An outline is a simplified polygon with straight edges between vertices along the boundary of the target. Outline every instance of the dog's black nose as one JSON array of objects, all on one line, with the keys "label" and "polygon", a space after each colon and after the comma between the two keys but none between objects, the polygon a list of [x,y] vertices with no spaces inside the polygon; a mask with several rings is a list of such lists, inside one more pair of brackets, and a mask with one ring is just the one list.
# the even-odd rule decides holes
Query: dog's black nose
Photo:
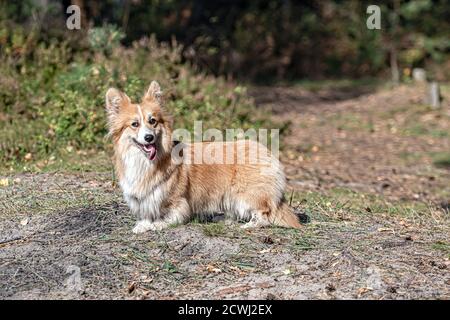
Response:
[{"label": "dog's black nose", "polygon": [[152,143],[154,139],[154,135],[152,134],[147,134],[144,136],[144,140],[149,143]]}]

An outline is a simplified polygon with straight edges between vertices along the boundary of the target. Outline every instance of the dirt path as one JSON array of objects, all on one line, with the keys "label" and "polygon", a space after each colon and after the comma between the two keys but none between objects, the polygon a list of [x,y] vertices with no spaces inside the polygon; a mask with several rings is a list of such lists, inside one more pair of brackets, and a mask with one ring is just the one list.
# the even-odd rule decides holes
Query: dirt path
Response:
[{"label": "dirt path", "polygon": [[71,298],[82,299],[103,298],[152,299],[199,298],[304,299],[324,299],[337,298],[360,299],[450,298],[450,253],[449,232],[450,172],[445,162],[435,160],[450,149],[449,138],[450,116],[444,111],[430,110],[420,106],[418,91],[407,87],[372,94],[370,90],[352,91],[313,92],[295,88],[256,88],[252,92],[261,108],[271,108],[278,119],[292,121],[291,128],[284,141],[285,146],[282,158],[289,180],[288,196],[292,204],[307,214],[311,220],[301,232],[276,228],[260,230],[241,230],[235,222],[222,221],[196,222],[163,231],[136,236],[130,232],[134,221],[121,199],[120,192],[113,184],[109,173],[61,174],[31,174],[9,175],[8,186],[0,187],[0,286],[0,298]]}]

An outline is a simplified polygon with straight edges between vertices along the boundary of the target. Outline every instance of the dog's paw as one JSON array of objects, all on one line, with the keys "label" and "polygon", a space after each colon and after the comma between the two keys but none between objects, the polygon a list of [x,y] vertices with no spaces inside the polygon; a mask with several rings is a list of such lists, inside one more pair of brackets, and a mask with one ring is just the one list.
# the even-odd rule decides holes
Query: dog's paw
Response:
[{"label": "dog's paw", "polygon": [[260,226],[258,224],[252,221],[248,222],[240,226],[240,228],[244,229],[248,229],[257,228]]},{"label": "dog's paw", "polygon": [[271,224],[266,221],[254,219],[253,219],[239,227],[243,229],[248,229],[261,228],[269,226]]},{"label": "dog's paw", "polygon": [[168,227],[168,224],[164,222],[158,221],[157,221],[150,224],[150,230],[157,231],[159,231],[164,229]]},{"label": "dog's paw", "polygon": [[143,233],[150,230],[153,230],[152,227],[153,224],[148,220],[140,220],[142,221],[138,221],[135,226],[132,230],[133,233],[138,234]]}]

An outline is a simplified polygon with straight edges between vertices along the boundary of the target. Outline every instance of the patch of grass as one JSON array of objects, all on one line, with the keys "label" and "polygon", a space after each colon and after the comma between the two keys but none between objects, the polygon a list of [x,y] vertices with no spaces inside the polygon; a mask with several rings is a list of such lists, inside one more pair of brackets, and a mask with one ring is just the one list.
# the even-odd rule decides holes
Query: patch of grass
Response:
[{"label": "patch of grass", "polygon": [[294,239],[293,248],[296,250],[302,250],[306,251],[314,249],[315,245],[311,238],[306,237],[302,236],[304,237],[298,237]]},{"label": "patch of grass", "polygon": [[415,152],[401,151],[398,155],[402,161],[403,159],[403,161],[408,164],[411,163],[416,163],[423,158],[423,155],[419,153]]},{"label": "patch of grass", "polygon": [[325,193],[309,191],[301,194],[297,193],[294,193],[293,200],[293,204],[296,204],[309,215],[312,221],[326,222],[347,220],[349,214],[355,214],[360,208],[360,206],[354,206],[360,203],[361,199],[359,199],[360,195],[350,190],[341,188],[337,188]]},{"label": "patch of grass", "polygon": [[432,155],[433,163],[436,167],[445,168],[446,168],[450,169],[450,153],[448,152],[442,152],[440,153],[436,153]]},{"label": "patch of grass", "polygon": [[12,172],[19,173],[52,173],[61,172],[70,174],[73,173],[83,173],[92,172],[101,173],[110,172],[113,177],[113,164],[111,155],[107,152],[102,150],[92,150],[82,150],[69,152],[66,150],[60,150],[58,156],[51,155],[47,156],[43,156],[37,160],[25,161],[24,162],[18,161],[10,162],[8,166],[0,166],[0,174],[7,175]]},{"label": "patch of grass", "polygon": [[311,250],[316,248],[316,243],[314,240],[314,228],[310,225],[306,225],[300,230],[293,229],[287,228],[271,228],[271,237],[276,238],[281,238],[285,242],[288,247],[295,251],[304,251]]},{"label": "patch of grass", "polygon": [[297,205],[309,215],[312,221],[323,222],[338,222],[382,215],[386,217],[400,218],[410,220],[418,223],[430,220],[435,221],[439,223],[445,220],[442,210],[434,206],[422,202],[402,200],[394,201],[390,201],[379,195],[369,194],[358,192],[345,188],[334,188],[325,192],[311,192],[293,194],[293,204]]},{"label": "patch of grass", "polygon": [[323,125],[328,125],[331,123],[339,130],[351,131],[351,132],[355,131],[374,132],[374,125],[369,119],[365,119],[358,114],[350,113],[337,113],[323,120]]},{"label": "patch of grass", "polygon": [[[97,187],[91,186],[88,181],[84,185],[76,184],[71,184],[71,180],[80,179],[80,177],[63,177],[60,176],[35,179],[22,178],[20,182],[15,182],[11,179],[11,184],[7,187],[0,187],[0,206],[3,216],[14,215],[20,215],[45,214],[67,210],[73,208],[90,207],[107,203],[113,201],[121,202],[121,197],[119,193],[111,192]],[[96,176],[96,181],[101,181],[101,177]]]},{"label": "patch of grass", "polygon": [[425,124],[415,123],[403,129],[401,132],[407,136],[414,136],[418,137],[423,136],[430,136],[436,138],[442,138],[449,137],[450,133],[446,130],[442,129],[432,128],[430,123],[428,126],[424,125]]},{"label": "patch of grass", "polygon": [[64,158],[68,149],[72,153],[88,150],[107,151],[109,146],[104,136],[107,132],[104,106],[105,92],[110,87],[116,87],[126,92],[132,100],[139,101],[151,80],[159,80],[166,96],[166,107],[174,117],[176,128],[192,129],[194,121],[201,119],[205,128],[216,128],[223,130],[231,128],[269,127],[269,120],[255,106],[244,87],[230,83],[221,78],[210,76],[198,71],[182,59],[181,46],[174,42],[170,45],[158,43],[154,38],[143,39],[126,48],[120,44],[121,32],[112,26],[90,29],[85,38],[79,40],[75,49],[70,42],[47,43],[30,35],[20,34],[23,30],[3,30],[7,33],[19,33],[17,39],[29,39],[21,43],[15,43],[7,37],[0,53],[0,100],[0,167],[8,169],[35,165],[42,168],[51,157],[58,159]]},{"label": "patch of grass", "polygon": [[177,267],[172,262],[165,260],[161,268],[163,270],[169,273],[177,273],[179,272]]},{"label": "patch of grass", "polygon": [[253,272],[257,269],[256,268],[255,264],[251,262],[241,261],[234,261],[232,264],[233,266],[238,268],[244,271]]},{"label": "patch of grass", "polygon": [[444,109],[435,109],[427,105],[419,104],[407,104],[409,105],[394,106],[387,111],[383,111],[379,115],[380,118],[388,121],[388,128],[392,131],[394,128],[400,135],[416,137],[426,136],[438,139],[450,137],[450,132],[447,119],[450,120]]},{"label": "patch of grass", "polygon": [[431,245],[432,249],[436,250],[441,251],[446,254],[450,257],[450,244],[449,242],[441,241],[437,241]]},{"label": "patch of grass", "polygon": [[330,79],[319,81],[302,80],[294,81],[292,84],[302,87],[308,90],[314,91],[336,89],[341,89],[364,87],[377,88],[386,83],[386,82],[379,79],[371,78],[362,78],[360,79]]},{"label": "patch of grass", "polygon": [[201,226],[203,234],[209,237],[218,237],[222,236],[226,234],[226,230],[225,226],[223,222],[218,222],[220,223],[210,223],[202,224]]}]

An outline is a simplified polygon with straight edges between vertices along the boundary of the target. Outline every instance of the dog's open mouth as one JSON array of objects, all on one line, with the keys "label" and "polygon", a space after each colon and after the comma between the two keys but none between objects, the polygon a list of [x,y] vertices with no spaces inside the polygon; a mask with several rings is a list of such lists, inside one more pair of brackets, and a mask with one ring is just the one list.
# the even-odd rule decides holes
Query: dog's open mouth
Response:
[{"label": "dog's open mouth", "polygon": [[156,158],[157,150],[155,144],[142,144],[133,139],[134,143],[144,152],[148,159],[152,161]]}]

